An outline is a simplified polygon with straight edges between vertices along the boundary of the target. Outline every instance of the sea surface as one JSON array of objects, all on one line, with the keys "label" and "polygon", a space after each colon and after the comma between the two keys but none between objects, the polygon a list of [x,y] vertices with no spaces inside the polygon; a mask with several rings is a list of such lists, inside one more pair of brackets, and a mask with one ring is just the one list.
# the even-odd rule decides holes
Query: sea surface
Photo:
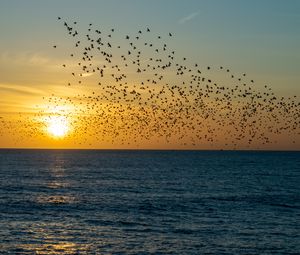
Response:
[{"label": "sea surface", "polygon": [[213,151],[125,151],[83,150],[0,150],[0,254],[300,254],[300,152]]}]

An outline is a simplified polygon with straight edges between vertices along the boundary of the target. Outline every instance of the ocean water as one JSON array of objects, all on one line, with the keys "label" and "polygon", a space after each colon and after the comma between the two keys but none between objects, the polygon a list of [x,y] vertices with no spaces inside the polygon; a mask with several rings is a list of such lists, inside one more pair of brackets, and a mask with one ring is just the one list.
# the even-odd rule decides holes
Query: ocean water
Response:
[{"label": "ocean water", "polygon": [[0,150],[0,254],[300,254],[300,152],[182,151],[114,151],[56,150]]}]

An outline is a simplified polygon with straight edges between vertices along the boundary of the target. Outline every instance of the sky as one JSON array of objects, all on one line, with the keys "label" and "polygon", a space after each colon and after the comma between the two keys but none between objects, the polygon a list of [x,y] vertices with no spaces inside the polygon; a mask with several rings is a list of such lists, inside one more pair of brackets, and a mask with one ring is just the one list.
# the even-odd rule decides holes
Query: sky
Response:
[{"label": "sky", "polygon": [[[104,30],[115,29],[118,35],[132,34],[141,29],[149,27],[158,34],[165,34],[172,32],[172,39],[168,42],[179,56],[187,56],[191,62],[196,62],[205,66],[225,66],[237,74],[245,73],[255,81],[255,86],[260,90],[267,83],[277,95],[287,97],[300,96],[300,1],[294,0],[281,1],[277,0],[188,0],[184,1],[176,0],[153,1],[139,0],[114,0],[106,1],[86,0],[45,1],[31,0],[24,1],[10,0],[0,0],[0,30],[1,34],[0,57],[0,148],[96,148],[105,149],[140,148],[175,149],[179,148],[212,149],[223,149],[223,142],[210,143],[198,142],[191,147],[179,145],[176,138],[168,144],[165,139],[156,139],[133,144],[111,143],[111,141],[97,141],[91,138],[81,140],[81,134],[73,130],[68,136],[55,137],[50,131],[52,122],[58,122],[62,125],[68,125],[66,119],[51,120],[59,110],[59,103],[54,109],[47,98],[54,96],[64,98],[91,92],[89,88],[81,86],[71,87],[66,86],[69,77],[62,68],[62,63],[72,64],[68,58],[71,40],[57,19],[58,15],[68,22],[78,21],[79,29],[86,29],[89,23]],[[291,143],[285,136],[278,137],[278,143],[259,147],[257,143],[247,148],[241,143],[236,149],[291,149],[300,150],[299,130],[297,135],[293,135]],[[212,71],[212,76],[217,80],[226,83],[226,79],[217,72]],[[64,111],[76,111],[70,106],[62,105]],[[57,50],[53,50],[53,45],[59,45]],[[42,110],[43,116],[36,117]]]}]

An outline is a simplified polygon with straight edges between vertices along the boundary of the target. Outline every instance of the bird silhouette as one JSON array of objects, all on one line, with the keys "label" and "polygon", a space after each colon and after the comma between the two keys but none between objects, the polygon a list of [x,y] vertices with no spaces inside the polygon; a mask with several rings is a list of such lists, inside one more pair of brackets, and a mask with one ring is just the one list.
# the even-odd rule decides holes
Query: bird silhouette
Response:
[{"label": "bird silhouette", "polygon": [[[66,84],[69,90],[74,86],[85,86],[87,92],[69,97],[61,97],[53,95],[45,98],[50,107],[72,106],[73,111],[60,113],[68,118],[74,130],[73,135],[73,140],[82,142],[103,141],[125,145],[132,144],[138,145],[144,141],[159,141],[165,143],[174,143],[184,146],[196,146],[203,144],[225,148],[236,148],[240,146],[265,146],[277,142],[276,137],[284,134],[295,142],[295,137],[299,136],[300,115],[299,110],[300,104],[296,96],[288,98],[280,97],[268,86],[257,86],[253,79],[248,79],[246,73],[239,74],[233,72],[225,65],[208,66],[202,63],[191,63],[188,57],[182,56],[173,49],[169,48],[169,44],[176,36],[170,33],[154,33],[154,29],[146,28],[147,35],[138,29],[134,34],[120,35],[119,39],[114,39],[117,33],[115,28],[110,29],[111,34],[106,36],[97,29],[91,29],[94,25],[90,22],[87,33],[76,30],[74,26],[64,21],[63,26],[67,35],[74,41],[67,55],[76,61],[76,66],[63,64],[64,69],[72,75]],[[215,73],[224,76],[224,84],[217,82],[214,77]],[[37,130],[28,128],[28,133],[31,137]],[[41,110],[37,115],[42,116],[46,113]]]}]

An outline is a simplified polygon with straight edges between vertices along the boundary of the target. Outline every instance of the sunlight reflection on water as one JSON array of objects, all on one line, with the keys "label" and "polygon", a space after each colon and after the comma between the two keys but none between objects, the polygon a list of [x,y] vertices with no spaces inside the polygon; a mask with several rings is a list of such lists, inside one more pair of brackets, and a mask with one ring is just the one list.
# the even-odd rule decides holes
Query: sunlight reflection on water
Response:
[{"label": "sunlight reflection on water", "polygon": [[70,184],[68,183],[63,182],[59,181],[55,180],[57,181],[52,180],[54,181],[50,181],[47,185],[47,187],[51,189],[55,189],[66,188],[70,186]]},{"label": "sunlight reflection on water", "polygon": [[60,242],[62,243],[51,244],[53,243],[37,244],[31,244],[20,246],[20,249],[24,251],[26,254],[26,251],[31,252],[33,251],[36,254],[46,255],[47,254],[77,254],[80,252],[87,251],[87,247],[83,246],[80,246],[77,244],[69,242]]},{"label": "sunlight reflection on water", "polygon": [[37,197],[37,202],[40,203],[61,204],[74,203],[78,200],[75,196],[67,194],[65,193],[68,192],[68,188],[72,187],[69,176],[68,177],[66,166],[66,161],[64,158],[58,157],[57,156],[52,158],[52,162],[49,167],[48,169],[49,173],[49,177],[45,183],[45,188],[49,188],[55,190],[56,194],[43,194]]},{"label": "sunlight reflection on water", "polygon": [[[40,240],[42,243],[37,243],[21,245],[19,248],[25,252],[33,252],[36,254],[76,254],[90,250],[88,249],[89,245],[80,244],[68,241],[73,238],[68,233],[67,229],[76,227],[72,226],[72,222],[67,222],[64,224],[58,224],[60,223],[41,225],[33,225],[29,231],[33,234],[35,240]],[[78,198],[69,194],[69,190],[72,186],[67,173],[66,165],[66,161],[62,158],[55,156],[49,165],[48,170],[49,177],[40,188],[48,188],[54,191],[52,192],[43,193],[36,196],[36,202],[44,206],[54,206],[73,204],[78,202]]]},{"label": "sunlight reflection on water", "polygon": [[66,204],[75,203],[77,201],[75,197],[64,195],[55,195],[51,196],[43,195],[45,196],[40,196],[37,198],[37,202],[39,203],[46,204]]}]

